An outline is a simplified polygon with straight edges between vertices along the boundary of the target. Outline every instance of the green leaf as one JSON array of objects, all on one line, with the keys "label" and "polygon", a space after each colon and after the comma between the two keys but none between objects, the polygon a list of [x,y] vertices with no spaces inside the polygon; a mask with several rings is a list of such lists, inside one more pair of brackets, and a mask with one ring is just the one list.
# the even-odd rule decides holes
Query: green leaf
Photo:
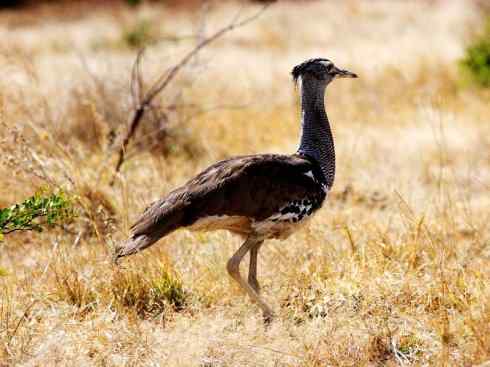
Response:
[{"label": "green leaf", "polygon": [[4,234],[21,230],[32,230],[41,232],[47,226],[52,226],[59,225],[70,220],[75,216],[75,212],[73,208],[73,200],[62,191],[55,192],[50,194],[45,190],[39,190],[35,195],[27,199],[8,208],[0,209],[0,234]]}]

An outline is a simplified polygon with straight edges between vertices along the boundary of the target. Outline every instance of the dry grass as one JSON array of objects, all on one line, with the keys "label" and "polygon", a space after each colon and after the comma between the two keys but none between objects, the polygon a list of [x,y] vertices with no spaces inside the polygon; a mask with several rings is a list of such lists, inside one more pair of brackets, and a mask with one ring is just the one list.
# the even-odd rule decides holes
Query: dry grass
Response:
[{"label": "dry grass", "polygon": [[[168,90],[159,100],[165,107],[177,100],[189,107],[169,111],[168,122],[155,136],[151,118],[128,154],[130,158],[114,187],[109,186],[117,136],[124,128],[130,105],[128,83],[134,52],[124,40],[125,32],[143,21],[151,24],[152,39],[162,39],[148,50],[144,65],[147,82],[195,43],[192,38],[170,43],[167,35],[191,36],[200,22],[198,14],[147,5],[134,12],[122,7],[104,8],[83,17],[32,19],[1,24],[0,137],[0,206],[20,201],[43,185],[60,186],[78,197],[79,218],[65,230],[9,235],[0,245],[0,365],[191,366],[279,366],[478,365],[490,360],[490,125],[489,92],[459,86],[456,63],[462,52],[466,36],[479,21],[479,12],[466,1],[408,2],[354,0],[342,2],[277,3],[256,23],[236,32],[205,51],[178,81],[179,88]],[[212,162],[231,155],[259,152],[292,152],[296,147],[299,129],[296,97],[288,73],[294,64],[321,54],[361,75],[357,81],[336,81],[327,92],[328,112],[334,126],[338,156],[337,181],[325,207],[309,226],[285,242],[270,242],[261,253],[258,270],[265,294],[280,317],[265,329],[258,311],[227,277],[224,264],[239,243],[231,234],[176,232],[151,249],[124,262],[122,269],[111,266],[110,251],[144,207]],[[213,29],[232,17],[238,5],[230,3],[212,8],[205,29]],[[208,111],[197,114],[194,104]]]}]

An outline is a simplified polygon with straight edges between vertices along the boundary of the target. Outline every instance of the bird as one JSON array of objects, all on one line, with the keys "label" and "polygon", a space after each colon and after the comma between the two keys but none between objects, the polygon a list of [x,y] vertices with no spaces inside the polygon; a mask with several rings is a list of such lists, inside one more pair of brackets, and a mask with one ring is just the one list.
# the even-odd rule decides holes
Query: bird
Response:
[{"label": "bird", "polygon": [[[120,258],[137,253],[155,243],[161,238],[180,228],[200,231],[227,230],[242,237],[243,242],[226,264],[227,272],[259,307],[262,311],[264,320],[269,323],[274,317],[274,312],[262,298],[257,277],[257,257],[264,240],[273,239],[284,240],[296,231],[314,215],[323,204],[334,182],[336,165],[334,141],[324,102],[326,87],[336,78],[358,78],[357,74],[336,66],[327,58],[313,58],[296,65],[291,72],[294,83],[299,86],[301,99],[301,134],[298,150],[293,154],[261,154],[232,157],[215,163],[166,196],[148,206],[131,228],[129,238],[116,247],[114,259],[117,263]],[[249,267],[247,280],[240,273],[240,263],[249,252]]]}]

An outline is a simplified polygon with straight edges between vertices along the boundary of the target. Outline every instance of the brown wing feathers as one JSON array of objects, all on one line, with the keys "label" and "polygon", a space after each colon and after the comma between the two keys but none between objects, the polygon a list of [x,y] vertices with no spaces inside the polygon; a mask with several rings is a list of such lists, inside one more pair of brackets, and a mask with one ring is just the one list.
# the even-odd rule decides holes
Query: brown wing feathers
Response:
[{"label": "brown wing feathers", "polygon": [[318,189],[312,180],[304,174],[315,168],[311,161],[299,156],[267,155],[260,155],[233,158],[219,162],[211,166],[189,181],[183,186],[173,191],[166,197],[154,203],[148,208],[131,228],[131,236],[118,250],[117,257],[126,256],[142,250],[177,228],[191,225],[199,219],[216,215],[243,216],[258,221],[265,219],[277,212],[281,207],[294,200],[301,200],[311,190]]}]

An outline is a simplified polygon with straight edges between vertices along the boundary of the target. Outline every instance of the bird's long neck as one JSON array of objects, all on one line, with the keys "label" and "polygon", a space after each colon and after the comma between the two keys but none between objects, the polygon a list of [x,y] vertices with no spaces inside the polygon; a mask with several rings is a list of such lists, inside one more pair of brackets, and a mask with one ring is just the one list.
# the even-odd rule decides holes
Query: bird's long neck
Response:
[{"label": "bird's long neck", "polygon": [[302,130],[300,144],[298,151],[299,154],[307,155],[313,158],[318,162],[325,177],[327,186],[330,190],[333,184],[335,176],[335,153],[333,137],[325,109],[324,99],[326,84],[320,82],[314,79],[308,79],[304,78],[301,84],[301,116]]}]

